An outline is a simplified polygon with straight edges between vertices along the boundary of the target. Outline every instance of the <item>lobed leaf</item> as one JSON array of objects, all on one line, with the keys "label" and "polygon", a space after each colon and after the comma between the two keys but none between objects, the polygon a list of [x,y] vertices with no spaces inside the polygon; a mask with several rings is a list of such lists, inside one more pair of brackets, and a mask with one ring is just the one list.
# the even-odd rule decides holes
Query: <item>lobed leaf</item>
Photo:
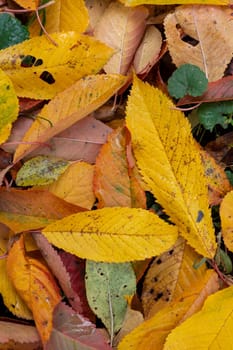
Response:
[{"label": "lobed leaf", "polygon": [[109,262],[125,262],[135,260],[139,260],[159,254],[169,248],[175,241],[177,237],[177,227],[168,224],[152,213],[140,208],[105,208],[69,216],[46,227],[42,232],[45,237],[54,245],[80,257],[96,261]]},{"label": "lobed leaf", "polygon": [[139,169],[151,191],[165,210],[171,219],[178,227],[180,233],[197,252],[206,257],[214,257],[216,246],[211,214],[209,208],[207,182],[204,173],[199,151],[194,141],[189,123],[185,117],[180,111],[174,110],[172,102],[159,90],[135,78],[130,97],[128,100],[126,122],[132,136],[132,143],[135,156]]}]

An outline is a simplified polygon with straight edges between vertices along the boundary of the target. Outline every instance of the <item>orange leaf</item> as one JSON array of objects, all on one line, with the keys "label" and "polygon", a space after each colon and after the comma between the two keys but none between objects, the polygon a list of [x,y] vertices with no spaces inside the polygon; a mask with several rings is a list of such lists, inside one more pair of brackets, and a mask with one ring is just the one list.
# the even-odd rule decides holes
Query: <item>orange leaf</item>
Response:
[{"label": "orange leaf", "polygon": [[224,198],[221,204],[220,209],[221,224],[222,228],[222,233],[225,245],[231,251],[233,251],[233,210],[232,212],[233,204],[233,191],[230,191]]},{"label": "orange leaf", "polygon": [[[145,194],[140,192],[140,187],[131,169],[128,168],[128,162],[126,156],[126,147],[125,132],[124,128],[118,128],[109,135],[107,143],[103,145],[99,154],[96,160],[94,179],[94,188],[95,194],[98,199],[98,208],[119,206],[132,207],[141,207],[145,208]],[[144,203],[139,199],[144,198]]]},{"label": "orange leaf", "polygon": [[13,189],[7,190],[4,188],[0,188],[0,221],[9,227],[16,233],[39,228],[44,227],[55,220],[80,211],[83,211],[84,209],[72,204],[66,202],[47,191],[37,190],[25,190]]},{"label": "orange leaf", "polygon": [[25,251],[23,234],[13,245],[9,252],[7,259],[7,271],[14,286],[21,297],[32,311],[35,322],[43,343],[45,343],[49,339],[52,328],[52,317],[54,309],[61,299],[57,285],[50,272],[44,264],[32,258],[26,256]]},{"label": "orange leaf", "polygon": [[16,3],[20,6],[28,10],[31,10],[32,11],[37,9],[39,5],[40,0],[15,0]]}]

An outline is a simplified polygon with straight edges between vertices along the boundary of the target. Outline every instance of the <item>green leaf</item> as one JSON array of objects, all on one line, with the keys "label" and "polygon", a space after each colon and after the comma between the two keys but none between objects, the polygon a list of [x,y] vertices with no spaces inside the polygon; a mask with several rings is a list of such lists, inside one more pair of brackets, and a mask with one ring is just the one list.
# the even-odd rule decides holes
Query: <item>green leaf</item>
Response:
[{"label": "green leaf", "polygon": [[110,333],[112,339],[114,335],[122,326],[127,308],[126,296],[133,295],[136,290],[136,279],[131,263],[100,263],[87,260],[86,267],[86,288],[88,303],[93,311],[102,321]]},{"label": "green leaf", "polygon": [[0,49],[3,49],[8,47],[19,43],[27,39],[29,39],[29,32],[27,28],[23,25],[21,23],[18,19],[11,15],[7,13],[1,13],[0,16]]},{"label": "green leaf", "polygon": [[55,158],[51,158],[44,156],[38,156],[33,158],[26,162],[24,164],[20,169],[17,174],[16,181],[16,185],[20,186],[47,185],[57,180],[60,175],[66,170],[70,163],[67,161]]},{"label": "green leaf", "polygon": [[224,101],[222,102],[204,103],[197,109],[197,113],[199,118],[200,123],[205,127],[205,129],[212,131],[214,127],[218,124],[220,124],[225,129],[228,125],[228,121],[226,116],[232,115],[233,111],[233,101]]},{"label": "green leaf", "polygon": [[208,81],[203,71],[200,70],[197,66],[189,64],[184,64],[179,67],[171,76],[168,81],[168,90],[171,96],[177,98],[181,98],[188,94],[195,97],[202,95],[207,88],[208,84]]}]

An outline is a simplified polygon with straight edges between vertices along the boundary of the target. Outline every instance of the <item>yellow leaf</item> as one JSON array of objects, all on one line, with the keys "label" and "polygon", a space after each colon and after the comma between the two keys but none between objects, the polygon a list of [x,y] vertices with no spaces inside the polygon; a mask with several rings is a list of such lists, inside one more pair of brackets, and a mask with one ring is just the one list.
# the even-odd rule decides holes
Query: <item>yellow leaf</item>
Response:
[{"label": "yellow leaf", "polygon": [[[216,272],[208,270],[202,277],[199,282],[199,285],[195,286],[177,300],[171,303],[162,309],[154,316],[140,325],[140,326],[136,328],[128,335],[123,339],[118,348],[118,350],[163,350],[164,343],[169,332],[181,322],[201,308],[206,297],[210,294],[216,291],[217,284],[216,282],[218,278]],[[183,350],[185,348],[181,346],[175,349]],[[193,347],[195,350],[200,348],[200,343],[198,347]],[[194,333],[195,331],[195,325],[193,325]],[[203,349],[207,349],[209,347],[203,347]]]},{"label": "yellow leaf", "polygon": [[[79,33],[83,33],[86,29],[88,24],[88,13],[87,9],[83,0],[77,0],[73,1],[69,0],[56,0],[54,4],[51,5],[46,8],[46,19],[45,28],[48,33],[74,31]],[[41,28],[36,20],[35,20],[29,28],[30,32],[33,36],[40,35]]]},{"label": "yellow leaf", "polygon": [[119,0],[127,6],[136,6],[144,4],[145,5],[162,5],[181,4],[186,4],[184,5],[193,4],[201,4],[206,5],[204,4],[222,5],[226,5],[230,3],[230,1],[228,0]]},{"label": "yellow leaf", "polygon": [[[223,77],[225,69],[230,62],[232,57],[233,47],[233,38],[231,34],[233,30],[232,11],[230,7],[212,6],[203,6],[181,6],[176,8],[175,12],[167,15],[164,22],[165,29],[169,52],[175,65],[179,66],[186,63],[196,65],[205,72],[209,81],[215,81]],[[182,40],[183,36],[188,36],[196,40],[197,44],[193,45]],[[182,35],[180,32],[180,27],[182,30]],[[218,64],[221,60],[222,64]]]},{"label": "yellow leaf", "polygon": [[212,350],[216,349],[223,350],[231,348],[232,340],[231,331],[233,327],[233,320],[232,316],[233,310],[233,285],[208,297],[201,311],[194,315],[172,331],[168,337],[163,350],[170,350],[201,349],[199,348]]},{"label": "yellow leaf", "polygon": [[233,209],[232,211],[233,205],[233,191],[230,191],[224,198],[220,206],[220,216],[221,220],[222,234],[224,242],[227,248],[231,251],[233,251]]},{"label": "yellow leaf", "polygon": [[[12,313],[18,317],[30,320],[32,319],[32,315],[26,304],[18,294],[13,285],[7,273],[6,268],[6,259],[1,258],[0,261],[0,293],[2,296],[5,305],[10,311]],[[9,237],[9,230],[5,225],[0,224],[0,257],[7,253],[7,249]]]},{"label": "yellow leaf", "polygon": [[169,249],[170,250],[157,257],[151,265],[147,273],[143,285],[142,300],[145,317],[149,318],[170,302],[180,297],[184,290],[192,290],[193,286],[201,279],[206,270],[205,263],[197,269],[194,269],[193,265],[201,260],[201,257],[188,245],[184,239],[180,237],[174,246]]},{"label": "yellow leaf", "polygon": [[61,298],[56,283],[47,267],[38,260],[33,259],[26,256],[25,253],[23,235],[21,235],[20,239],[14,243],[8,254],[7,261],[7,272],[18,293],[32,311],[36,326],[44,344],[49,338],[52,328],[52,321],[53,311],[55,307],[59,302]]},{"label": "yellow leaf", "polygon": [[199,151],[196,146],[192,135],[190,126],[188,121],[181,112],[173,109],[173,105],[169,98],[159,90],[135,78],[130,97],[128,101],[126,122],[132,136],[132,143],[135,156],[141,173],[144,179],[151,191],[165,210],[172,220],[178,227],[180,233],[197,252],[204,256],[211,258],[214,256],[216,248],[215,236],[208,201],[208,193],[207,184]]},{"label": "yellow leaf", "polygon": [[25,9],[30,10],[36,10],[38,8],[39,4],[40,1],[38,0],[15,0],[15,1],[17,4]]},{"label": "yellow leaf", "polygon": [[45,36],[36,37],[0,51],[0,66],[12,81],[15,89],[18,96],[39,99],[51,99],[58,93],[62,91],[81,78],[87,75],[97,73],[112,55],[113,50],[102,43],[89,36],[80,34],[75,32],[65,32],[63,33],[55,33],[50,35],[52,39],[56,42],[58,46],[53,45]]},{"label": "yellow leaf", "polygon": [[13,122],[17,119],[19,107],[18,106],[18,101],[13,85],[11,81],[5,73],[0,69],[0,102],[1,100],[0,107],[0,116],[1,114],[0,123],[0,144],[1,144],[7,140],[10,134],[11,130],[11,126]]},{"label": "yellow leaf", "polygon": [[143,209],[135,208],[116,208],[105,208],[73,215],[69,216],[46,227],[42,232],[47,239],[54,245],[80,257],[96,261],[111,262],[123,262],[135,260],[141,260],[145,258],[157,255],[170,247],[175,241],[177,237],[177,227],[168,224],[152,213]]},{"label": "yellow leaf", "polygon": [[95,200],[93,189],[93,165],[83,162],[78,162],[69,166],[67,170],[61,175],[57,181],[47,187],[48,191],[63,199],[67,202],[80,206],[84,208],[91,209],[94,204]]},{"label": "yellow leaf", "polygon": [[111,2],[110,4],[103,14],[100,20],[95,27],[94,36],[109,46],[115,49],[115,53],[104,67],[105,72],[110,73],[115,73],[126,74],[128,71],[132,62],[135,52],[143,36],[146,26],[146,19],[149,13],[147,7],[137,7],[134,9],[128,8],[117,2]]},{"label": "yellow leaf", "polygon": [[14,163],[39,146],[37,142],[41,143],[45,142],[55,135],[66,129],[96,109],[107,101],[126,81],[125,77],[118,75],[93,75],[82,79],[72,85],[64,91],[60,93],[43,108],[35,121],[26,133],[23,139],[24,144],[20,144],[16,150],[14,157]]}]

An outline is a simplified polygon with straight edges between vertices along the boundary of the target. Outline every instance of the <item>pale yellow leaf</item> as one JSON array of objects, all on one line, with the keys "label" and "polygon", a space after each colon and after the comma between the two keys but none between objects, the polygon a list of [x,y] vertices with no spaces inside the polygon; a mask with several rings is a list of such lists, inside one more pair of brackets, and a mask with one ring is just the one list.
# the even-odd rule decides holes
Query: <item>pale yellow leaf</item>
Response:
[{"label": "pale yellow leaf", "polygon": [[197,350],[195,349],[221,350],[232,349],[232,345],[233,309],[233,285],[208,297],[201,311],[194,315],[172,331],[168,337],[163,350]]},{"label": "pale yellow leaf", "polygon": [[[232,11],[229,7],[211,6],[203,6],[181,6],[177,8],[174,13],[168,14],[164,21],[165,29],[169,52],[174,63],[178,66],[186,63],[196,65],[205,72],[209,81],[214,81],[223,77],[225,69],[231,60],[233,53],[233,37],[231,34],[233,30]],[[186,36],[193,38],[196,42],[195,46],[181,39]]]},{"label": "pale yellow leaf", "polygon": [[207,5],[205,4],[222,5],[228,5],[230,2],[230,0],[119,0],[127,6],[136,6],[144,4],[145,5],[163,5],[180,4],[184,4],[186,5],[191,4],[189,5],[196,4],[200,4]]},{"label": "pale yellow leaf", "polygon": [[215,236],[208,201],[208,189],[203,167],[201,160],[199,151],[195,144],[189,123],[182,112],[173,109],[173,105],[170,99],[158,89],[140,81],[139,79],[135,78],[130,97],[128,100],[126,124],[131,133],[133,149],[140,171],[145,181],[154,195],[170,217],[171,220],[178,226],[180,234],[186,238],[189,244],[201,255],[212,258],[214,256],[216,248]]},{"label": "pale yellow leaf", "polygon": [[35,37],[22,43],[10,47],[0,51],[0,68],[2,68],[12,81],[15,89],[18,96],[39,99],[51,99],[58,93],[62,91],[81,78],[87,75],[97,73],[113,54],[113,50],[102,43],[89,36],[80,34],[72,31],[71,32],[55,33],[50,35],[53,40],[57,43],[57,46],[51,43],[46,36]]},{"label": "pale yellow leaf", "polygon": [[117,262],[124,262],[128,261],[139,260],[159,254],[169,248],[175,241],[177,237],[177,227],[168,224],[154,214],[143,209],[135,208],[105,208],[73,215],[69,216],[46,227],[42,232],[45,237],[54,245],[80,257],[96,261]]},{"label": "pale yellow leaf", "polygon": [[90,32],[92,33],[94,30],[96,25],[102,16],[105,10],[111,1],[112,0],[86,0],[85,3],[88,11],[89,17],[89,25],[87,29],[88,34]]},{"label": "pale yellow leaf", "polygon": [[35,121],[26,133],[22,141],[27,143],[20,144],[17,149],[14,156],[14,161],[17,161],[32,151],[39,146],[38,142],[41,143],[45,142],[55,135],[58,134],[83,118],[104,103],[125,83],[126,79],[125,77],[118,75],[93,75],[79,80],[78,82],[72,85],[64,91],[60,93],[43,108]]},{"label": "pale yellow leaf", "polygon": [[19,107],[18,106],[18,100],[12,83],[8,76],[0,69],[0,102],[1,100],[0,109],[0,116],[1,114],[0,123],[0,144],[7,140],[9,136],[11,131],[12,123],[17,119]]},{"label": "pale yellow leaf", "polygon": [[[201,308],[207,296],[216,291],[217,283],[217,274],[213,271],[209,270],[200,277],[199,284],[188,290],[177,300],[169,304],[158,312],[158,313],[135,329],[123,339],[118,348],[118,350],[163,350],[164,343],[170,331],[183,321]],[[200,349],[200,346],[192,349],[195,350]],[[181,345],[177,350],[184,349]],[[192,328],[195,329],[195,324]],[[208,348],[203,348],[203,350]]]},{"label": "pale yellow leaf", "polygon": [[138,7],[133,9],[128,8],[117,2],[111,2],[98,23],[95,28],[94,35],[95,37],[114,49],[115,53],[104,67],[105,72],[110,73],[115,73],[126,74],[131,64],[136,50],[141,40],[145,30],[146,24],[146,19],[148,15],[148,10],[144,7]]},{"label": "pale yellow leaf", "polygon": [[145,34],[137,50],[134,59],[133,64],[136,74],[140,74],[144,73],[144,71],[151,68],[158,57],[161,49],[162,43],[162,36],[160,32],[155,26],[151,25],[147,27]]},{"label": "pale yellow leaf", "polygon": [[[75,31],[79,33],[83,33],[86,29],[88,24],[88,12],[84,2],[84,0],[74,0],[76,1],[68,0],[56,0],[54,3],[46,8],[46,17],[45,28],[48,33],[61,32],[71,31]],[[31,35],[35,36],[36,35],[40,35],[41,29],[39,22],[35,20],[29,28]]]},{"label": "pale yellow leaf", "polygon": [[84,208],[91,209],[95,201],[95,198],[93,190],[93,171],[94,173],[93,165],[83,162],[78,162],[69,166],[67,170],[61,175],[57,181],[47,187],[48,190],[57,196],[63,199],[67,202],[80,206]]},{"label": "pale yellow leaf", "polygon": [[180,237],[174,246],[169,249],[170,250],[157,257],[151,265],[147,273],[143,285],[142,300],[145,317],[149,318],[152,316],[168,303],[180,297],[184,290],[192,289],[194,285],[198,283],[198,280],[204,275],[206,268],[205,263],[196,270],[193,265],[201,260],[201,257],[188,245],[184,239]]},{"label": "pale yellow leaf", "polygon": [[220,206],[220,216],[221,220],[222,234],[224,242],[227,248],[231,251],[233,251],[233,209],[232,211],[233,205],[233,191],[230,191],[224,198]]}]

